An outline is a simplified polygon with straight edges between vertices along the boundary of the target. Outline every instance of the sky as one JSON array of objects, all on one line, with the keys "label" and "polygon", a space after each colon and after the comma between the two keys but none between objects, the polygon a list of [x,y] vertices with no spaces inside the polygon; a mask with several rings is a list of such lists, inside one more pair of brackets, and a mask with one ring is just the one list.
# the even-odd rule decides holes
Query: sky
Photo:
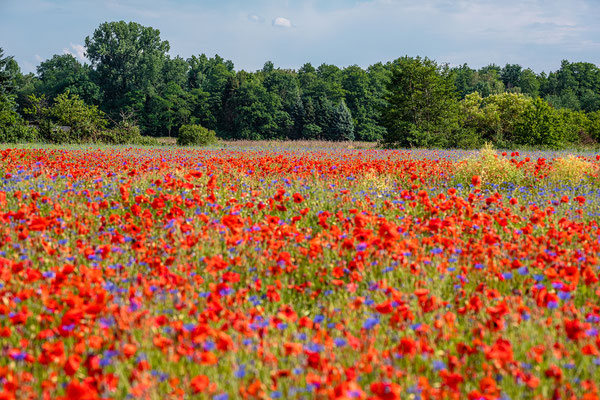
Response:
[{"label": "sky", "polygon": [[365,67],[377,62],[388,62],[405,55],[428,57],[455,66],[465,63],[477,68],[493,63],[500,65],[517,63],[538,72],[558,70],[561,60],[592,62],[600,66],[600,0],[368,0],[39,0],[0,0],[0,45],[6,55],[13,55],[24,72],[35,72],[36,65],[56,54],[70,53],[85,63],[84,41],[102,22],[123,20],[137,22],[160,30],[162,39],[170,41],[170,55],[186,58],[204,53],[210,56],[217,54],[234,62],[236,69],[259,70],[268,59],[277,67],[298,69],[307,61],[317,66],[323,63],[333,64],[343,67],[354,64]]}]

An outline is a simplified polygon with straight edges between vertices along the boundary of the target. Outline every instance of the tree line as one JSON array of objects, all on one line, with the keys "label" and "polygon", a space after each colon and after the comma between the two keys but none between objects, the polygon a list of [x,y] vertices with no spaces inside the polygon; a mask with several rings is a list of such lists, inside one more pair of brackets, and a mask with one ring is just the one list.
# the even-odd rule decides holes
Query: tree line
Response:
[{"label": "tree line", "polygon": [[70,54],[55,55],[37,66],[36,73],[23,74],[15,60],[0,53],[0,141],[42,140],[57,143],[69,141],[143,142],[146,137],[178,136],[181,128],[199,124],[224,139],[307,139],[379,141],[390,146],[474,147],[487,140],[501,147],[517,144],[558,147],[573,143],[594,143],[600,139],[600,69],[592,63],[562,61],[559,71],[538,74],[517,64],[491,65],[475,70],[466,65],[452,68],[428,59],[405,57],[363,68],[355,65],[343,68],[328,64],[315,67],[308,62],[297,70],[277,68],[268,60],[259,71],[235,70],[233,62],[217,55],[210,57],[203,54],[186,59],[169,56],[170,45],[156,29],[131,22],[104,22],[84,41],[88,64],[80,62]]}]

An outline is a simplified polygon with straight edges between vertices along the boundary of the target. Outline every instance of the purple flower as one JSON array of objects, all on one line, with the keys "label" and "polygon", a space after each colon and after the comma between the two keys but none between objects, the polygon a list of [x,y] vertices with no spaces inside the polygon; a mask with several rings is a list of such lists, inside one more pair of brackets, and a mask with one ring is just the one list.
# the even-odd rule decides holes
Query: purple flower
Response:
[{"label": "purple flower", "polygon": [[369,330],[376,326],[380,321],[378,318],[374,317],[373,317],[366,320],[363,325],[363,328]]}]

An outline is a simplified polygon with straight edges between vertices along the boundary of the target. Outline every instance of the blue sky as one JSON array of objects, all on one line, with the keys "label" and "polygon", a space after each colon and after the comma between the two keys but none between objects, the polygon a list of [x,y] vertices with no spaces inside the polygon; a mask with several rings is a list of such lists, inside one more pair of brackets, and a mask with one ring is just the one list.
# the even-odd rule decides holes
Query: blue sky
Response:
[{"label": "blue sky", "polygon": [[159,29],[162,37],[170,42],[172,55],[186,57],[203,53],[210,55],[218,54],[233,61],[237,69],[257,70],[268,60],[274,61],[276,67],[298,68],[308,61],[317,66],[323,62],[344,66],[355,64],[365,67],[379,61],[389,61],[404,55],[419,55],[456,65],[466,62],[474,68],[490,64],[518,63],[539,72],[557,69],[562,59],[600,63],[600,0],[420,0],[176,0],[0,0],[0,45],[8,55],[14,55],[24,72],[32,72],[39,63],[55,54],[69,52],[84,61],[84,40],[101,22],[118,20],[133,21]]}]

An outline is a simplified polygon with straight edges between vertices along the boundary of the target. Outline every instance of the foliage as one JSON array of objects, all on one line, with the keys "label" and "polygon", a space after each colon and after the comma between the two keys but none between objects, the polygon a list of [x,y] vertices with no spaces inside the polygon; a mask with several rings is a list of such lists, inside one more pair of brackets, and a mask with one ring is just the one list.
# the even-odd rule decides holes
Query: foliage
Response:
[{"label": "foliage", "polygon": [[13,58],[9,56],[5,57],[3,49],[0,46],[0,95],[6,95],[11,93],[13,88],[12,81],[13,77],[8,67],[10,63]]},{"label": "foliage", "polygon": [[66,92],[57,96],[54,100],[51,106],[47,107],[47,102],[44,95],[39,98],[34,95],[30,96],[31,107],[26,110],[38,125],[41,140],[51,143],[87,143],[99,141],[99,135],[107,126],[107,121],[103,112],[100,111],[97,106],[89,106],[76,95]]},{"label": "foliage", "polygon": [[514,142],[521,145],[527,145],[539,147],[555,148],[560,148],[564,146],[565,142],[565,135],[563,123],[558,112],[546,102],[540,98],[537,98],[527,106],[515,125],[514,130]]},{"label": "foliage", "polygon": [[302,137],[307,139],[314,140],[320,139],[322,135],[322,131],[321,127],[313,123],[309,123],[309,124],[304,125],[302,135]]},{"label": "foliage", "polygon": [[492,142],[498,146],[502,147],[506,147],[513,142],[515,125],[519,120],[525,111],[526,107],[533,101],[525,95],[514,93],[506,93],[491,95],[487,97],[483,98],[477,91],[468,95],[460,103],[459,110],[463,126],[469,129],[473,129],[475,133],[485,141]]},{"label": "foliage", "polygon": [[[473,148],[488,140],[501,148],[518,145],[514,136],[514,128],[525,104],[540,96],[555,109],[561,109],[559,132],[563,144],[593,146],[598,140],[592,126],[578,111],[590,115],[600,109],[600,69],[592,63],[563,61],[557,71],[539,74],[518,64],[489,65],[476,69],[464,64],[451,69],[432,60],[403,58],[393,62],[377,63],[365,68],[354,65],[342,68],[329,64],[314,65],[307,63],[297,70],[279,68],[269,61],[256,72],[236,71],[233,62],[218,56],[194,55],[187,59],[168,55],[170,46],[157,29],[132,22],[117,21],[101,23],[85,41],[86,55],[92,64],[83,64],[70,54],[56,55],[40,63],[35,74],[23,74],[13,58],[0,55],[0,79],[2,90],[11,94],[16,102],[15,111],[23,115],[30,95],[43,96],[50,102],[65,91],[77,96],[87,104],[96,105],[113,122],[123,113],[133,115],[142,134],[156,137],[175,136],[182,124],[198,124],[215,131],[219,137],[230,139],[319,139],[334,140],[353,136],[358,141],[380,141],[389,146],[416,146]],[[347,124],[343,134],[339,131],[342,102],[348,108],[353,128]],[[411,79],[399,80],[399,71]],[[464,101],[457,109],[456,99]],[[418,83],[414,88],[408,82]]]},{"label": "foliage", "polygon": [[435,146],[443,142],[448,131],[456,129],[457,121],[457,104],[454,86],[446,68],[426,58],[411,58],[407,56],[395,61],[392,67],[391,79],[388,85],[388,93],[385,97],[387,104],[383,116],[383,123],[387,130],[384,140],[385,145],[391,147],[408,147]]},{"label": "foliage", "polygon": [[16,106],[13,97],[5,93],[0,93],[0,143],[12,143],[33,142],[37,141],[37,133],[35,129],[27,126],[26,122],[22,118],[15,110]]},{"label": "foliage", "polygon": [[142,136],[138,125],[135,123],[131,114],[121,114],[121,120],[115,124],[112,128],[101,132],[99,138],[99,142],[110,144],[116,144],[147,145],[158,145],[159,143],[155,138],[147,136]]},{"label": "foliage", "polygon": [[588,121],[586,129],[587,133],[597,142],[600,142],[600,111],[596,111],[588,115]]},{"label": "foliage", "polygon": [[51,101],[60,94],[67,92],[76,95],[88,104],[99,104],[102,98],[100,87],[93,81],[94,73],[88,65],[82,65],[72,54],[65,54],[61,55],[54,55],[51,59],[41,62],[37,69],[38,79],[35,84],[35,92],[42,93]]},{"label": "foliage", "polygon": [[337,141],[351,141],[355,139],[354,130],[354,126],[351,113],[346,104],[342,101],[334,110],[331,116],[330,127],[329,131],[330,135],[329,139]]},{"label": "foliage", "polygon": [[147,98],[152,97],[159,84],[161,72],[166,59],[166,53],[170,50],[169,42],[161,40],[159,31],[150,27],[146,27],[134,22],[104,22],[94,31],[93,35],[85,38],[86,55],[91,62],[95,72],[95,78],[103,93],[102,104],[105,111],[112,117],[117,117],[121,111],[138,113],[142,110]]},{"label": "foliage", "polygon": [[182,125],[179,130],[179,134],[177,138],[177,145],[182,146],[202,146],[215,143],[217,140],[215,132],[199,125]]}]

